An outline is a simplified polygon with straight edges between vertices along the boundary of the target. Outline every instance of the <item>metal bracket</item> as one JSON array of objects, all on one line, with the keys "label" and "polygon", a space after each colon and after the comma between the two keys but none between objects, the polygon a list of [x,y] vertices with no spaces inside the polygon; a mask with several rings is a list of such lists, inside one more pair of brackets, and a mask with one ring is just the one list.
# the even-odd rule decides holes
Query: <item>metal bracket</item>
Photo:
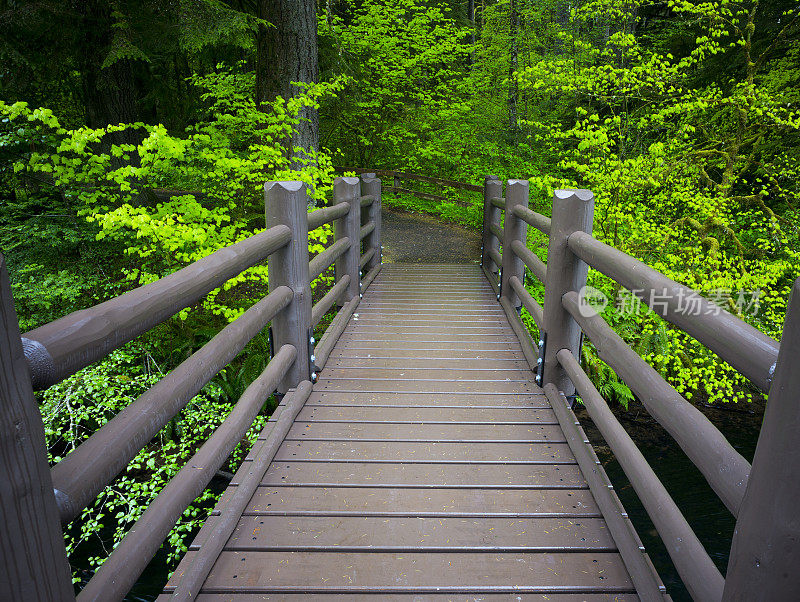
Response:
[{"label": "metal bracket", "polygon": [[312,382],[316,382],[317,378],[316,374],[319,370],[315,364],[315,360],[316,360],[314,351],[315,343],[315,339],[313,335],[313,329],[309,328],[307,331],[308,357],[309,357],[309,371],[310,377]]},{"label": "metal bracket", "polygon": [[498,289],[497,300],[499,301],[502,296],[503,290],[503,288],[502,267],[501,266],[498,270]]},{"label": "metal bracket", "polygon": [[272,326],[270,325],[268,329],[268,343],[270,358],[272,358],[275,356],[274,343],[274,338]]},{"label": "metal bracket", "polygon": [[538,353],[539,355],[535,381],[537,385],[542,386],[543,381],[544,369],[544,359],[546,350],[547,334],[545,333],[541,333],[541,337],[539,342]]}]

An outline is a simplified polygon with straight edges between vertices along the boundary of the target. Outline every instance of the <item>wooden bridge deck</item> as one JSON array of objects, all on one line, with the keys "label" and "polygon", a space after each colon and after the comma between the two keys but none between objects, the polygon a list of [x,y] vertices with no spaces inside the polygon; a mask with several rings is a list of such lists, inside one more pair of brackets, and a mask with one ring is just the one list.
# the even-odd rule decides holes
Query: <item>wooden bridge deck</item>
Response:
[{"label": "wooden bridge deck", "polygon": [[[523,358],[522,351],[490,287],[477,266],[387,264],[369,288],[239,522],[205,582],[198,599],[259,600],[306,599],[310,594],[359,599],[470,599],[637,600],[629,574],[551,408]],[[164,591],[171,591],[246,470],[245,463]],[[274,418],[259,440],[265,440]]]}]

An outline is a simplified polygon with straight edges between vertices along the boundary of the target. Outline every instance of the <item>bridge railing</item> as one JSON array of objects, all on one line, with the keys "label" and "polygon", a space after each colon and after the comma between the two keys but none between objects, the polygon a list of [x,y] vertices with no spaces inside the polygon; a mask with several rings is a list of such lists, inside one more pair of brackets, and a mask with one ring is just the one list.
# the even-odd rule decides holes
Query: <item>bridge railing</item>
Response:
[{"label": "bridge railing", "polygon": [[[748,599],[791,599],[796,582],[786,577],[800,560],[795,512],[800,493],[796,436],[800,423],[800,377],[797,370],[800,353],[800,279],[795,284],[781,344],[685,286],[591,236],[595,197],[587,190],[559,190],[554,194],[551,219],[529,209],[528,181],[508,180],[504,196],[500,179],[489,175],[485,181],[482,267],[523,346],[523,351],[554,409],[615,539],[642,599],[663,599],[648,559],[617,498],[604,484],[608,481],[577,422],[570,403],[576,390],[592,419],[616,457],[653,522],[690,594],[697,600]],[[582,295],[590,266],[626,287],[664,319],[696,338],[770,395],[752,468],[711,422],[622,340]],[[579,364],[580,343],[584,335],[592,341],[599,355],[631,389],[652,416],[670,433],[738,521],[726,578],[718,570],[667,491]],[[550,237],[546,265],[526,245],[528,225]],[[530,295],[523,285],[526,268],[545,285],[544,308]],[[540,330],[540,339],[535,346],[518,315],[524,306]],[[683,311],[690,299],[692,312]]]},{"label": "bridge railing", "polygon": [[[139,452],[188,402],[271,322],[274,354],[264,371],[251,383],[223,422],[180,471],[167,484],[80,593],[80,600],[121,600],[141,574],[183,512],[204,489],[247,432],[267,398],[275,391],[286,395],[283,405],[296,413],[310,393],[310,385],[359,302],[361,294],[381,268],[381,181],[372,175],[363,178],[337,178],[334,185],[334,205],[308,213],[308,190],[302,182],[269,182],[265,187],[267,230],[206,257],[162,279],[85,310],[78,311],[20,336],[4,259],[0,255],[0,392],[0,462],[11,470],[0,486],[0,566],[7,572],[2,584],[11,599],[74,599],[61,528],[78,516]],[[34,392],[60,381],[130,341],[197,301],[232,277],[267,259],[269,293],[52,467],[48,467],[43,425]],[[308,231],[334,223],[335,243],[309,261]],[[311,283],[334,264],[334,286],[312,307]],[[336,303],[341,306],[315,350],[314,328]],[[275,424],[286,431],[292,421],[283,419]]]},{"label": "bridge railing", "polygon": [[[446,195],[441,193],[445,189],[449,188],[469,192],[483,193],[484,186],[413,173],[391,170],[385,170],[369,168],[343,167],[338,166],[334,168],[339,172],[352,172],[360,174],[366,174],[371,173],[387,179],[387,183],[391,179],[392,184],[383,187],[384,192],[389,192],[406,194],[427,200],[442,202],[452,202],[464,206],[470,206],[469,202]],[[403,186],[404,182],[420,182],[438,187],[441,194],[436,194]]]}]

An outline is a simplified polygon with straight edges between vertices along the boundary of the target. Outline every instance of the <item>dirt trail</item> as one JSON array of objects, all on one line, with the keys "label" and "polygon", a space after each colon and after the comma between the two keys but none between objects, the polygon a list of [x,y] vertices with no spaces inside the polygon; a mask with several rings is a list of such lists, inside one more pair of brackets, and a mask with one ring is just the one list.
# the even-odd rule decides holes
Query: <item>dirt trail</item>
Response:
[{"label": "dirt trail", "polygon": [[479,261],[481,242],[479,233],[464,227],[439,221],[434,217],[422,214],[401,211],[384,206],[382,212],[382,231],[383,261],[389,263],[475,263]]}]

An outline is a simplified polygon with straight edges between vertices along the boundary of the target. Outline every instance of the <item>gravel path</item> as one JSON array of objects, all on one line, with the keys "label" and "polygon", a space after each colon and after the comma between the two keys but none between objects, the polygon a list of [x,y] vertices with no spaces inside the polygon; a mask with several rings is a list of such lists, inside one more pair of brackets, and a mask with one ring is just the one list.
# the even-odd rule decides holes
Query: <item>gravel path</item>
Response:
[{"label": "gravel path", "polygon": [[389,263],[475,263],[479,261],[481,242],[479,233],[470,229],[440,221],[434,217],[422,214],[400,211],[384,206],[382,212],[382,231],[383,261]]}]

